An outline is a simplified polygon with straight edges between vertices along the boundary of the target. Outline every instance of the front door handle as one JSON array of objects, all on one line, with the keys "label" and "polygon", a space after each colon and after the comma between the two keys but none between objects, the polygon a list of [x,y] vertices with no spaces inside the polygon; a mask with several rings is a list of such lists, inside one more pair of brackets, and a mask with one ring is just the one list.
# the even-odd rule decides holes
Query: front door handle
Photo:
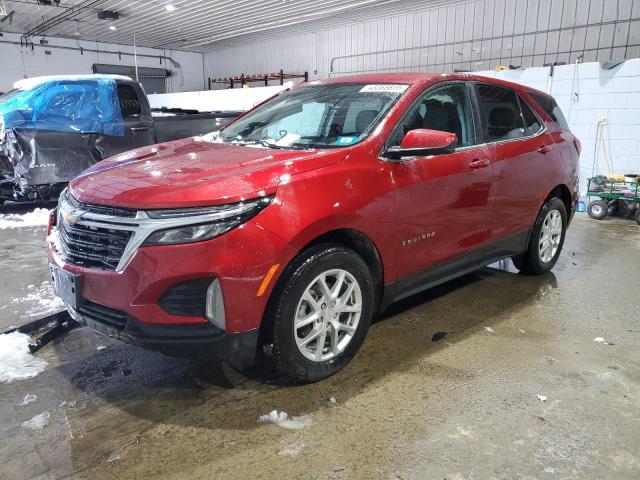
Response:
[{"label": "front door handle", "polygon": [[148,127],[146,126],[142,126],[138,127],[132,127],[129,129],[133,132],[146,131],[148,131]]},{"label": "front door handle", "polygon": [[473,169],[477,169],[486,167],[490,165],[490,164],[489,160],[485,159],[481,159],[483,160],[476,160],[469,164],[469,167]]},{"label": "front door handle", "polygon": [[543,145],[538,148],[538,152],[542,154],[545,154],[551,152],[553,148],[552,146]]}]

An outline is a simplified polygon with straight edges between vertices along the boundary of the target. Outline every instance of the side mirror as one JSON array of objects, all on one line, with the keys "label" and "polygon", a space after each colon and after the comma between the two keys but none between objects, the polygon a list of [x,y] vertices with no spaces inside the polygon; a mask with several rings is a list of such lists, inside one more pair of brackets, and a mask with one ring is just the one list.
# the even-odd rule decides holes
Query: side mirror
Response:
[{"label": "side mirror", "polygon": [[407,132],[402,141],[399,147],[391,147],[387,150],[386,155],[391,158],[398,159],[405,157],[425,156],[449,153],[454,151],[458,142],[458,136],[452,133],[441,131],[425,129],[415,129]]}]

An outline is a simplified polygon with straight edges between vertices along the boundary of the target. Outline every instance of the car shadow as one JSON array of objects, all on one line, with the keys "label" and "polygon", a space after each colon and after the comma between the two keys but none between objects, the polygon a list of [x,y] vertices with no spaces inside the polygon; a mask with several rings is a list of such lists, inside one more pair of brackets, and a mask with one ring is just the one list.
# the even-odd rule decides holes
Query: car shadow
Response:
[{"label": "car shadow", "polygon": [[[537,301],[544,292],[557,286],[557,279],[551,272],[535,278],[497,269],[486,268],[411,297],[393,305],[371,325],[366,341],[355,359],[342,371],[326,380],[313,384],[292,386],[282,382],[270,366],[263,364],[241,373],[223,364],[176,359],[121,343],[112,343],[106,350],[96,351],[94,333],[84,329],[76,329],[68,338],[54,344],[58,357],[67,359],[56,370],[89,402],[106,403],[114,413],[122,412],[126,415],[110,415],[110,422],[122,422],[121,429],[138,428],[129,425],[135,417],[148,426],[148,422],[225,429],[252,429],[258,426],[257,417],[274,409],[286,411],[291,415],[311,414],[329,405],[328,400],[333,396],[343,402],[361,393],[395,372],[411,370],[418,362],[429,362],[429,358],[440,350],[474,335],[485,334],[484,326],[495,328],[514,311]],[[450,367],[445,375],[459,376],[466,373]],[[92,418],[87,408],[85,422],[100,421]],[[440,368],[438,376],[444,375]]]}]

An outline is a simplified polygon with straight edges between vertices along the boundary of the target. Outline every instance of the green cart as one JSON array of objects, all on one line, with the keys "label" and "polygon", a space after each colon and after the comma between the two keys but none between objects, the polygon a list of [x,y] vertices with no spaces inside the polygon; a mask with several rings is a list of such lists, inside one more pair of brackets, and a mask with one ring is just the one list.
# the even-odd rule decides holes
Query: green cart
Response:
[{"label": "green cart", "polygon": [[[616,215],[617,213],[633,214],[637,223],[640,225],[640,183],[615,180],[610,179],[604,176],[597,176],[588,179],[588,191],[589,203],[587,211],[591,218],[599,220],[603,219],[610,215]],[[590,200],[595,197],[595,200]]]}]

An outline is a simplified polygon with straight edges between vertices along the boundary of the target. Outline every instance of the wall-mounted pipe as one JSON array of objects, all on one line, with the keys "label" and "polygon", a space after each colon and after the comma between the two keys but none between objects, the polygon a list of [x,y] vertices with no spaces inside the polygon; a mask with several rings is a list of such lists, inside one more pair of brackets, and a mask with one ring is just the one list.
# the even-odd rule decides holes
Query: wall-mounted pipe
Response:
[{"label": "wall-mounted pipe", "polygon": [[[83,52],[89,52],[101,54],[108,54],[120,56],[136,56],[132,53],[119,51],[101,50],[82,47],[76,47],[56,45],[49,45],[43,46],[31,43],[26,45],[20,42],[0,39],[0,43],[22,46],[22,47],[27,46],[31,47],[32,49],[36,48],[57,49],[77,51],[83,54]],[[165,55],[139,54],[138,52],[137,57],[139,57],[168,60],[175,68],[181,68],[181,65],[176,61],[170,57]]]}]

